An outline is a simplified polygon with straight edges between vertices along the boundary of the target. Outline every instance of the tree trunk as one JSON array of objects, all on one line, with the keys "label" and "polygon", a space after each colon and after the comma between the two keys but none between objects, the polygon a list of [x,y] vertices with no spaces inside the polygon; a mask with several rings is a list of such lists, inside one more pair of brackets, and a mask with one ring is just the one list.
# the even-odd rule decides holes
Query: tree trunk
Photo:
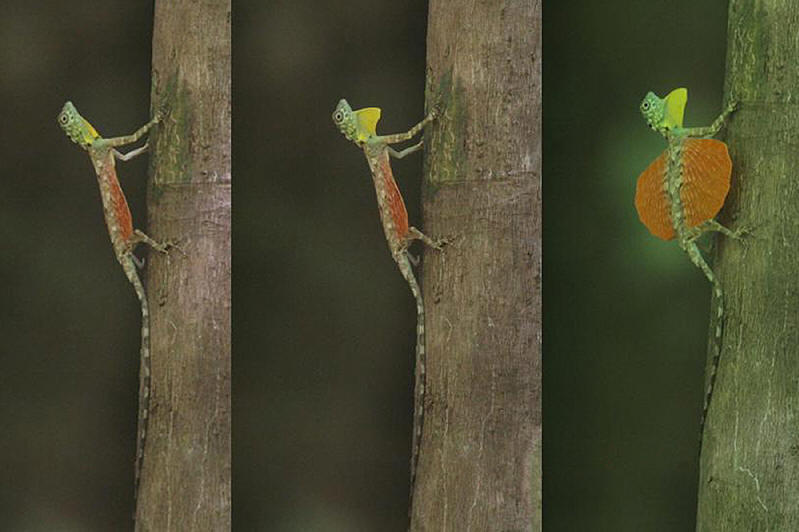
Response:
[{"label": "tree trunk", "polygon": [[797,27],[799,20],[795,1],[775,0],[755,3],[744,0],[731,0],[729,9],[726,93],[741,103],[732,118],[727,137],[733,162],[733,187],[725,209],[726,223],[733,227],[752,226],[754,234],[741,243],[721,238],[716,266],[726,297],[723,345],[717,379],[705,432],[700,471],[697,530],[799,530],[799,331],[799,245],[799,207],[799,153],[796,149],[799,117],[795,91],[799,83]]},{"label": "tree trunk", "polygon": [[541,31],[540,2],[517,0],[502,3],[432,0],[429,5],[427,106],[442,97],[444,113],[428,134],[424,209],[426,234],[455,240],[443,253],[427,252],[423,278],[429,330],[426,407],[417,484],[413,499],[412,530],[541,530],[541,289],[541,145]]},{"label": "tree trunk", "polygon": [[148,192],[149,226],[153,232],[178,242],[166,260],[154,257],[146,276],[152,314],[152,384],[151,409],[136,523],[136,530],[229,530],[231,525],[231,414],[230,395],[231,313],[230,286],[231,176],[230,1],[198,2],[187,0],[156,1],[153,43],[153,105],[169,104],[169,116],[158,129],[153,152],[153,178]]}]

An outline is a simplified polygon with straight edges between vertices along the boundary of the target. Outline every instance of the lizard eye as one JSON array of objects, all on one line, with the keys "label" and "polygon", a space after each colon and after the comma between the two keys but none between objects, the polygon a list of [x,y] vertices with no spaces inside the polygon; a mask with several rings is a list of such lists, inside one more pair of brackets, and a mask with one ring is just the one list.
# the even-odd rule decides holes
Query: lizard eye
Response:
[{"label": "lizard eye", "polygon": [[343,115],[341,111],[337,111],[334,116],[334,120],[337,122],[341,122],[343,119]]},{"label": "lizard eye", "polygon": [[66,114],[61,114],[59,117],[59,119],[60,123],[65,124],[67,124],[68,120],[68,118]]},{"label": "lizard eye", "polygon": [[645,111],[649,109],[650,105],[649,102],[645,101],[642,105],[642,109]]}]

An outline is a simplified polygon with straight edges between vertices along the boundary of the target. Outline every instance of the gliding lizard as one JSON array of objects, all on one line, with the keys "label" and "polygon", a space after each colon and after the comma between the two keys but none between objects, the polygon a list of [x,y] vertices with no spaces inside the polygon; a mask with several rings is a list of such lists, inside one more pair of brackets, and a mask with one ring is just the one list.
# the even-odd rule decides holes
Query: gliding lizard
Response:
[{"label": "gliding lizard", "polygon": [[662,99],[650,91],[640,105],[640,110],[649,127],[662,135],[667,142],[667,149],[640,174],[637,186],[635,204],[641,220],[653,235],[665,240],[677,238],[678,243],[695,265],[700,268],[712,285],[715,304],[714,348],[700,424],[700,453],[704,427],[712,396],[720,357],[724,308],[721,284],[701,254],[695,241],[705,232],[718,232],[734,239],[740,239],[747,229],[731,230],[717,222],[714,218],[723,205],[729,189],[732,166],[726,144],[716,139],[704,138],[717,134],[736,107],[736,102],[730,102],[711,126],[683,128],[684,109],[687,101],[687,89],[678,87]]},{"label": "gliding lizard", "polygon": [[140,393],[141,401],[139,406],[134,486],[134,506],[138,494],[147,430],[150,389],[150,334],[148,301],[141,281],[137,272],[137,266],[143,266],[133,253],[134,247],[141,242],[164,254],[173,244],[157,242],[138,229],[133,229],[131,213],[116,174],[115,159],[127,161],[146,151],[148,143],[125,154],[120,153],[116,148],[137,142],[155,125],[163,119],[162,113],[158,112],[149,122],[130,135],[111,138],[102,138],[92,125],[80,115],[74,105],[68,100],[56,119],[71,141],[87,151],[95,170],[100,190],[105,220],[115,255],[128,279],[133,286],[140,303],[142,316],[140,358]]},{"label": "gliding lizard", "polygon": [[381,114],[380,108],[365,108],[353,111],[346,100],[341,99],[332,116],[334,123],[345,137],[363,149],[371,172],[376,192],[380,215],[386,239],[393,258],[407,282],[416,301],[417,319],[416,365],[418,376],[416,381],[414,427],[412,442],[411,473],[411,497],[414,489],[424,417],[424,408],[426,365],[425,348],[425,319],[424,306],[420,288],[413,273],[408,247],[415,239],[439,251],[448,242],[444,240],[434,241],[414,227],[409,226],[406,208],[392,173],[389,157],[401,158],[422,148],[423,141],[398,152],[389,145],[410,140],[438,116],[437,107],[420,122],[404,133],[389,135],[376,135],[376,126]]}]

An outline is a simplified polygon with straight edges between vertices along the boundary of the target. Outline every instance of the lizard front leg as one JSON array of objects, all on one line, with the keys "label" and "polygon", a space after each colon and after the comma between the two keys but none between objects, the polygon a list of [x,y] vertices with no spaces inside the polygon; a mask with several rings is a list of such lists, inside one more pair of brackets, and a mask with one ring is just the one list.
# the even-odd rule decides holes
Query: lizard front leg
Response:
[{"label": "lizard front leg", "polygon": [[[133,133],[133,134],[125,136],[106,138],[104,140],[106,144],[112,147],[118,147],[134,143],[143,137],[152,127],[161,122],[168,111],[168,108],[164,107],[157,112],[150,121]],[[134,157],[140,153],[140,152],[132,156]]]},{"label": "lizard front leg", "polygon": [[406,132],[396,134],[374,137],[386,144],[394,144],[407,141],[414,137],[429,123],[436,119],[438,114],[437,109],[430,113],[421,121]]},{"label": "lizard front leg", "polygon": [[710,126],[702,127],[687,128],[683,130],[684,134],[688,137],[706,137],[715,136],[726,123],[728,121],[730,114],[736,110],[738,106],[737,101],[732,100],[723,111]]},{"label": "lizard front leg", "polygon": [[127,153],[122,153],[115,149],[112,149],[115,158],[122,161],[128,161],[146,152],[149,148],[149,143],[145,143],[144,145],[139,148],[132,150]]},{"label": "lizard front leg", "polygon": [[398,152],[389,146],[386,147],[387,151],[389,155],[395,158],[400,159],[406,156],[419,150],[423,147],[423,141],[416,144]]}]

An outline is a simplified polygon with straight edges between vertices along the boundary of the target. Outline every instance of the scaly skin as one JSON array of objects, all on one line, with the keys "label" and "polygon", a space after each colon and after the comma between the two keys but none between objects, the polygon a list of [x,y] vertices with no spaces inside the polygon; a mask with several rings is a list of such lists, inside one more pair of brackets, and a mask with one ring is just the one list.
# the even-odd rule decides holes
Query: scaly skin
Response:
[{"label": "scaly skin", "polygon": [[424,404],[426,380],[425,333],[425,313],[421,291],[412,269],[408,248],[412,241],[418,240],[440,251],[446,240],[434,241],[414,227],[409,226],[406,208],[392,173],[389,157],[401,158],[420,149],[422,142],[398,152],[388,145],[409,140],[418,134],[425,126],[436,118],[437,112],[433,111],[407,132],[393,135],[377,136],[374,130],[377,119],[370,123],[359,120],[358,114],[364,111],[372,111],[379,119],[379,109],[354,111],[343,98],[332,115],[334,122],[345,137],[363,149],[369,165],[375,188],[381,220],[389,249],[403,276],[406,280],[416,301],[417,317],[416,367],[418,371],[415,387],[415,409],[410,482],[412,498],[414,491],[424,417]]},{"label": "scaly skin", "polygon": [[[731,231],[712,218],[697,226],[691,227],[686,223],[686,207],[681,196],[684,172],[683,150],[686,139],[708,137],[716,135],[736,107],[736,103],[732,101],[710,127],[682,128],[682,106],[677,119],[669,114],[667,100],[658,98],[654,93],[649,92],[641,103],[641,111],[648,125],[663,136],[667,142],[667,160],[664,187],[670,203],[670,218],[679,245],[686,253],[691,261],[701,270],[712,285],[715,304],[714,312],[716,324],[714,330],[713,355],[700,423],[700,436],[699,445],[701,450],[704,427],[712,395],[721,353],[724,306],[724,300],[721,285],[702,255],[696,243],[696,239],[706,232],[719,232],[738,240],[746,230]],[[683,106],[687,96],[683,95]]]},{"label": "scaly skin", "polygon": [[150,341],[149,308],[145,290],[137,272],[137,260],[132,251],[138,243],[144,243],[163,253],[167,252],[169,245],[156,242],[139,230],[134,230],[130,211],[115,170],[115,159],[128,160],[145,151],[147,145],[124,155],[114,148],[136,142],[162,119],[160,113],[130,136],[103,139],[92,126],[78,112],[71,102],[66,102],[58,118],[58,123],[72,141],[88,152],[96,173],[102,201],[104,216],[115,255],[129,281],[133,286],[140,303],[142,316],[140,358],[140,401],[138,417],[137,444],[134,485],[134,506],[138,495],[147,431],[150,391]]}]

